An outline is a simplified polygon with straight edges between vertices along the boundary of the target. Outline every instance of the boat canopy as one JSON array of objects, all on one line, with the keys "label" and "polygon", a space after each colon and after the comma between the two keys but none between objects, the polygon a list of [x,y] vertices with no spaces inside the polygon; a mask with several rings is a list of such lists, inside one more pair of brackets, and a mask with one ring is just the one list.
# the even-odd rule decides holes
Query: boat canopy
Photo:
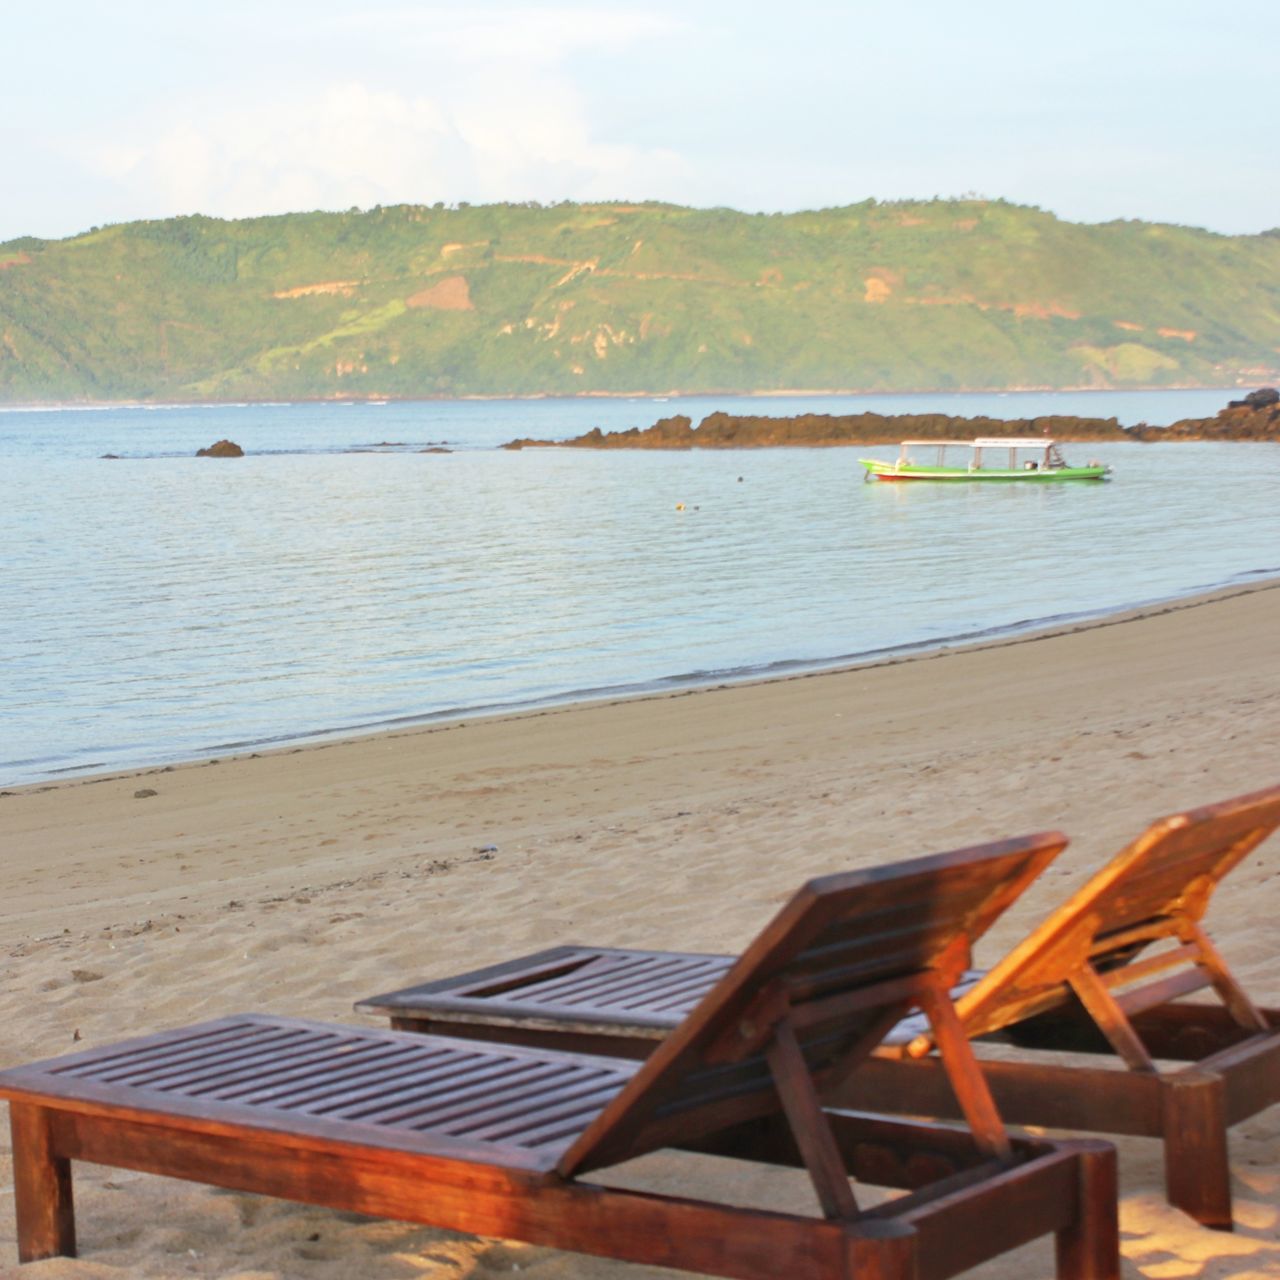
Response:
[{"label": "boat canopy", "polygon": [[975,448],[996,447],[1019,448],[1044,448],[1053,444],[1054,440],[1044,436],[1039,437],[1013,437],[977,438],[969,442]]},{"label": "boat canopy", "polygon": [[1041,436],[1035,437],[997,437],[962,440],[954,439],[917,439],[901,441],[901,447],[930,447],[993,448],[997,447],[1012,448],[1033,448],[1044,449],[1056,443],[1052,438]]}]

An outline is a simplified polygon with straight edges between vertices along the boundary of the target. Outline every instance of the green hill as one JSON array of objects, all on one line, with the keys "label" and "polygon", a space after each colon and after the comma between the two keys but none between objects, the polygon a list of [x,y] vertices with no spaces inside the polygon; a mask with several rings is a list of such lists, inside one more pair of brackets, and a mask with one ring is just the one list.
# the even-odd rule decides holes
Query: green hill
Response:
[{"label": "green hill", "polygon": [[0,400],[211,399],[736,391],[786,389],[900,389],[1257,384],[1280,376],[1280,232],[1231,237],[1183,227],[1127,221],[1087,227],[996,200],[861,204],[809,213],[756,215],[655,204],[406,206],[225,221],[200,216],[111,226],[59,242],[27,238],[0,245]]}]

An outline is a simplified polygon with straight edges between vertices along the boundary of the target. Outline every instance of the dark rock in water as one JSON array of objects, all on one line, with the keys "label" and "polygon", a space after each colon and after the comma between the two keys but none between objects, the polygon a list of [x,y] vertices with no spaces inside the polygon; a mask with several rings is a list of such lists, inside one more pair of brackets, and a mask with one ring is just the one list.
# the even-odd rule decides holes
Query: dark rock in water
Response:
[{"label": "dark rock in water", "polygon": [[209,447],[197,451],[196,457],[244,457],[244,450],[237,444],[224,438]]},{"label": "dark rock in water", "polygon": [[120,455],[116,455],[112,453],[108,453],[100,456],[100,459],[105,460],[120,460]]},{"label": "dark rock in water", "polygon": [[418,451],[424,454],[450,454],[454,450],[440,446],[431,446]]},{"label": "dark rock in water", "polygon": [[1181,420],[1163,428],[1142,425],[1131,430],[1131,437],[1146,442],[1161,440],[1173,441],[1280,442],[1280,394],[1274,388],[1263,388],[1238,401],[1232,401],[1213,418]]},{"label": "dark rock in water", "polygon": [[1260,409],[1267,408],[1280,403],[1280,391],[1271,387],[1263,387],[1248,394],[1241,400],[1229,401],[1228,408],[1232,409],[1241,408]]}]

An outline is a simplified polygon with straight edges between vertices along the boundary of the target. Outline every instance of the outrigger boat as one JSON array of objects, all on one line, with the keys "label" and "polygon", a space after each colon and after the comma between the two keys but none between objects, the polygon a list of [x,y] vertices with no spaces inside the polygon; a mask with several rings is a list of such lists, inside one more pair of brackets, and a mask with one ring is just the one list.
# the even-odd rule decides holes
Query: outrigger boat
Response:
[{"label": "outrigger boat", "polygon": [[[1110,476],[1110,467],[1095,461],[1076,467],[1068,465],[1054,440],[1043,437],[976,438],[971,441],[945,440],[910,440],[901,442],[899,457],[893,463],[870,459],[858,459],[866,471],[865,480],[900,481],[1027,481],[1102,480]],[[947,460],[948,449],[972,451],[966,464],[956,465]],[[917,462],[912,450],[934,450],[933,461],[926,463]]]}]

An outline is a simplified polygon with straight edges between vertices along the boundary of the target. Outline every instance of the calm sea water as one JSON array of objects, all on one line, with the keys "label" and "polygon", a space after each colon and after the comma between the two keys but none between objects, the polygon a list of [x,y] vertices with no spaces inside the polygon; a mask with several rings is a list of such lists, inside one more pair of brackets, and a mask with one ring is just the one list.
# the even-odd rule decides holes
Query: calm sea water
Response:
[{"label": "calm sea water", "polygon": [[[157,763],[470,711],[780,670],[1090,614],[1280,572],[1280,447],[1269,445],[1074,446],[1068,457],[1100,456],[1116,469],[1110,485],[913,487],[863,485],[854,450],[775,450],[683,453],[505,452],[493,447],[515,436],[562,438],[592,427],[644,426],[674,411],[699,419],[716,407],[757,413],[939,410],[1014,417],[1061,411],[1157,422],[1214,413],[1230,393],[1203,392],[837,397],[748,400],[539,401],[0,411],[0,784]],[[251,453],[236,461],[195,460],[193,450],[224,436]],[[443,441],[454,453],[418,452]]]}]

